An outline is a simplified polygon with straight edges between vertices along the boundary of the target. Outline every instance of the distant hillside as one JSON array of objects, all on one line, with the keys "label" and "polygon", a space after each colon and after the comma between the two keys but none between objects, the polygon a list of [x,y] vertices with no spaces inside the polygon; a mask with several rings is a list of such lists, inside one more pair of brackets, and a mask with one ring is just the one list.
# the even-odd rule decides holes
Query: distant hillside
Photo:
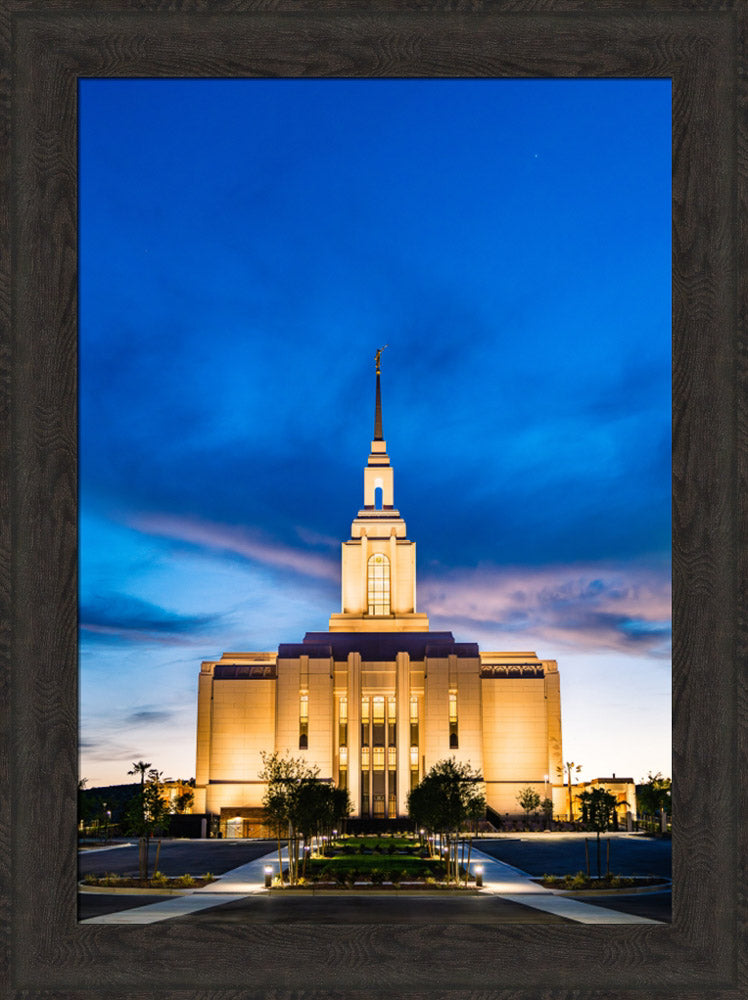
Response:
[{"label": "distant hillside", "polygon": [[140,788],[140,782],[124,784],[86,788],[79,791],[79,814],[80,818],[88,819],[103,818],[106,811],[111,812],[111,822],[116,823],[121,821],[128,803],[138,792]]}]

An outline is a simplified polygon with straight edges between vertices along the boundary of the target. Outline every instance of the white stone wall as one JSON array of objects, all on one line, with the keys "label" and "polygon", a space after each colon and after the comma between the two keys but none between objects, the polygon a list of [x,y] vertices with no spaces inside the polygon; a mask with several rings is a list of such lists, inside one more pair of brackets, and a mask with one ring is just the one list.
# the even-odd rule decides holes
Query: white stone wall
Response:
[{"label": "white stone wall", "polygon": [[487,803],[499,812],[517,813],[521,811],[515,797],[521,788],[531,785],[544,797],[547,775],[549,785],[555,778],[549,773],[548,726],[544,677],[533,678],[482,679],[483,758]]}]

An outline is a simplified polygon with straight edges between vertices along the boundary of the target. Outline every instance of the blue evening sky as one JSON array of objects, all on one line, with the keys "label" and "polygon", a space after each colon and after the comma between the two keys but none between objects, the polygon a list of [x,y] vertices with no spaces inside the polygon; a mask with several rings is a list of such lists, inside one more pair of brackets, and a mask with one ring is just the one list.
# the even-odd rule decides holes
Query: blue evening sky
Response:
[{"label": "blue evening sky", "polygon": [[85,80],[80,83],[80,534],[81,773],[92,785],[124,781],[131,761],[145,758],[173,777],[194,776],[195,706],[199,661],[232,650],[270,650],[325,626],[339,606],[340,545],[362,500],[362,472],[373,431],[374,351],[386,342],[382,363],[384,433],[395,472],[395,500],[418,547],[418,610],[429,613],[432,626],[491,650],[531,650],[560,662],[565,757],[584,764],[583,775],[670,773],[670,82],[662,80]]}]

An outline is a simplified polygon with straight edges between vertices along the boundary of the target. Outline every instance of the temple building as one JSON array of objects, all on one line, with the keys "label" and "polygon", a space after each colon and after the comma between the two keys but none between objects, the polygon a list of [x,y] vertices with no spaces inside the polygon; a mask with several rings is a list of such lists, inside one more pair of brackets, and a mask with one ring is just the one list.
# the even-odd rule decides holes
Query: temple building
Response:
[{"label": "temple building", "polygon": [[382,432],[380,355],[377,351],[374,436],[364,473],[363,505],[352,522],[350,537],[342,543],[341,612],[331,614],[327,631],[308,632],[301,642],[281,643],[275,652],[224,652],[220,659],[204,661],[199,674],[195,811],[210,814],[225,836],[246,836],[259,831],[264,786],[260,779],[263,751],[287,753],[318,767],[320,776],[348,789],[354,817],[394,820],[407,817],[407,795],[436,762],[452,756],[482,773],[489,813],[518,815],[517,793],[528,785],[554,801],[554,813],[564,812],[564,791],[559,774],[562,762],[560,689],[557,663],[528,652],[480,651],[477,642],[457,642],[450,631],[431,631],[427,615],[416,610],[416,547],[394,502],[394,473]]}]

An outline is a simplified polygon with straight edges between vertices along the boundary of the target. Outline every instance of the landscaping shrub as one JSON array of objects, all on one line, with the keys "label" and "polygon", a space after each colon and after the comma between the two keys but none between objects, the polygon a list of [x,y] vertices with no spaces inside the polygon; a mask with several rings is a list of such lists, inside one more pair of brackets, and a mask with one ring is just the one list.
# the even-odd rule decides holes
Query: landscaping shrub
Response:
[{"label": "landscaping shrub", "polygon": [[195,886],[195,879],[189,874],[187,873],[182,876],[178,878],[175,884],[181,888],[191,888]]},{"label": "landscaping shrub", "polygon": [[372,884],[376,885],[380,885],[384,880],[384,872],[380,869],[376,868],[372,868],[370,872],[370,877]]}]

